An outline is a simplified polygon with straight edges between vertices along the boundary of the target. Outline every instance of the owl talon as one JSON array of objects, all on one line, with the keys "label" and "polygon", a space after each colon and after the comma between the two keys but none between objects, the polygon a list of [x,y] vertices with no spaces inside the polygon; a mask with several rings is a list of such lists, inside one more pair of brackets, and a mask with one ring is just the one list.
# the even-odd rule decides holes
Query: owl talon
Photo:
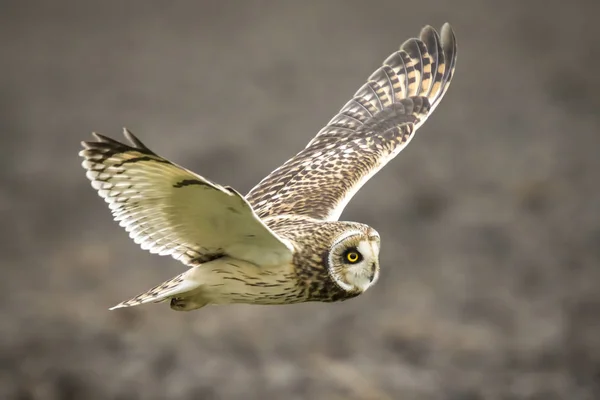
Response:
[{"label": "owl talon", "polygon": [[170,304],[171,309],[178,311],[189,311],[204,307],[208,303],[198,303],[193,301],[189,298],[172,298]]},{"label": "owl talon", "polygon": [[184,299],[178,298],[172,298],[170,303],[170,307],[175,310],[179,310],[184,309],[186,305],[186,301]]}]

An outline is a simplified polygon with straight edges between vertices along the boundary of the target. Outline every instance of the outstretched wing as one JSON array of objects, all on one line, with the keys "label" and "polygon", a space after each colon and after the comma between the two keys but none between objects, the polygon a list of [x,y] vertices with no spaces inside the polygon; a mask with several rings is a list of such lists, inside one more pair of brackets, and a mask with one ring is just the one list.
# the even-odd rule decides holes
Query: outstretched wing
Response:
[{"label": "outstretched wing", "polygon": [[303,150],[269,175],[250,191],[246,197],[261,218],[285,214],[303,215],[325,220],[337,220],[350,199],[373,175],[392,159],[409,143],[415,132],[437,106],[448,88],[454,71],[456,59],[456,44],[454,34],[448,23],[441,28],[441,38],[430,25],[423,28],[418,39],[414,38],[406,41],[399,50],[387,58],[379,69],[374,72],[354,96]]},{"label": "outstretched wing", "polygon": [[155,154],[126,129],[125,135],[133,147],[95,133],[96,142],[82,142],[84,149],[79,154],[86,159],[81,163],[87,171],[86,175],[100,195],[108,204],[116,221],[129,232],[131,238],[143,248],[159,255],[169,255],[188,265],[194,265],[227,255],[261,265],[274,265],[292,261],[292,246],[278,237],[259,219],[245,199],[233,189],[220,186]]}]

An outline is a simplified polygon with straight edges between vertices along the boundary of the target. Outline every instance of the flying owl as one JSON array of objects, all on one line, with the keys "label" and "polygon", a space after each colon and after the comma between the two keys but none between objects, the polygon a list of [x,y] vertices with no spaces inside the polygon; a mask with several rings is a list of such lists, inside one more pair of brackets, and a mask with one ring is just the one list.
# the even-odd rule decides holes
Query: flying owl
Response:
[{"label": "flying owl", "polygon": [[159,255],[169,255],[188,266],[188,271],[110,309],[134,306],[146,303],[169,301],[173,310],[188,311],[212,304],[289,304],[313,301],[334,302],[356,297],[375,284],[379,276],[380,237],[376,230],[362,223],[338,221],[343,209],[358,190],[405,147],[442,99],[450,84],[456,63],[456,43],[452,28],[446,23],[438,34],[431,26],[424,27],[418,36],[403,43],[398,51],[390,55],[368,80],[303,150],[276,169],[244,196],[231,187],[219,185],[156,154],[125,128],[124,134],[131,144],[125,144],[99,134],[94,134],[96,141],[82,142],[83,166],[93,187],[108,204],[115,219],[142,248]]}]

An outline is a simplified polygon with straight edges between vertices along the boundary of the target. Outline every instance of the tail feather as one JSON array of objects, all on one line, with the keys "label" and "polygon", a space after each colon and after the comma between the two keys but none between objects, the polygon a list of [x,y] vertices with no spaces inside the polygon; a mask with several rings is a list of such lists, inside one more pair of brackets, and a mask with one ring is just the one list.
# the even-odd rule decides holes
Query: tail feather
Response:
[{"label": "tail feather", "polygon": [[199,284],[192,280],[186,279],[186,272],[185,272],[150,289],[128,300],[124,301],[109,309],[110,310],[121,308],[136,306],[147,303],[158,303],[192,291],[198,288]]}]

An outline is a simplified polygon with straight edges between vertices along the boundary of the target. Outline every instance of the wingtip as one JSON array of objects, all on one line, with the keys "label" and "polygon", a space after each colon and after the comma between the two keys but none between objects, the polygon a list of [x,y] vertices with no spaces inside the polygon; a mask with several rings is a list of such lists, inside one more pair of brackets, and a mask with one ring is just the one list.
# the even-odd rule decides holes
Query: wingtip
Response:
[{"label": "wingtip", "polygon": [[447,75],[444,79],[448,82],[453,78],[454,70],[456,65],[457,53],[457,44],[455,34],[453,29],[449,23],[445,23],[442,27],[441,32],[442,45],[447,61],[450,66],[447,70]]},{"label": "wingtip", "polygon": [[[79,155],[83,157],[84,155],[84,151],[93,148],[93,143],[95,142],[87,141],[81,141],[80,143],[84,150],[80,151]],[[96,142],[102,142],[102,135],[101,135],[96,132],[92,132],[91,134],[93,138],[94,138]]]},{"label": "wingtip", "polygon": [[453,31],[453,29],[450,23],[449,22],[445,22],[442,26],[441,30],[444,31],[444,30],[448,30]]},{"label": "wingtip", "polygon": [[456,45],[456,40],[454,30],[451,25],[447,22],[443,24],[443,25],[440,32],[442,40],[442,43],[448,46],[448,45],[455,49]]},{"label": "wingtip", "polygon": [[125,127],[123,127],[123,134],[130,143],[134,145],[137,149],[141,149],[150,152],[152,151],[138,138],[128,129]]},{"label": "wingtip", "polygon": [[92,136],[99,142],[104,143],[109,143],[109,144],[117,142],[115,140],[108,137],[102,134],[96,132],[92,132]]},{"label": "wingtip", "polygon": [[127,127],[123,127],[122,130],[122,132],[125,138],[133,144],[136,145],[139,140]]},{"label": "wingtip", "polygon": [[131,143],[135,145],[137,139],[127,127],[122,127],[122,133],[127,140]]},{"label": "wingtip", "polygon": [[110,311],[116,310],[117,309],[127,307],[122,303],[120,303],[108,309]]},{"label": "wingtip", "polygon": [[431,25],[426,25],[421,29],[421,33],[420,37],[422,38],[427,35],[432,34],[433,36],[440,37],[444,40],[443,38],[454,39],[454,30],[449,22],[445,22],[439,31],[439,36],[437,30]]},{"label": "wingtip", "polygon": [[426,34],[430,34],[437,35],[437,31],[436,30],[433,26],[429,25],[425,25],[421,30],[420,36],[421,38],[425,36]]}]

